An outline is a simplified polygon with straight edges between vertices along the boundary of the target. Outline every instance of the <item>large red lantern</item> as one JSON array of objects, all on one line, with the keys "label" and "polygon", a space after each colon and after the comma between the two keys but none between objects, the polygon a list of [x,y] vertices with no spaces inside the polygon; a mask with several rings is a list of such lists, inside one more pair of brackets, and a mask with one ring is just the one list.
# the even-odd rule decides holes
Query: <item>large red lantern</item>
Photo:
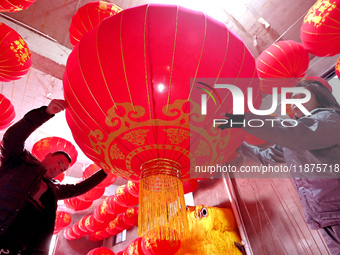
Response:
[{"label": "large red lantern", "polygon": [[54,230],[54,234],[56,234],[60,232],[60,230],[64,228],[70,224],[72,219],[71,215],[69,213],[61,211],[57,211],[56,214],[55,225]]},{"label": "large red lantern", "polygon": [[335,66],[335,73],[340,80],[340,57],[339,57]]},{"label": "large red lantern", "polygon": [[116,201],[119,205],[128,207],[138,205],[139,201],[139,198],[134,196],[129,193],[128,189],[128,185],[121,185],[116,191],[115,195],[116,197]]},{"label": "large red lantern", "polygon": [[0,4],[0,12],[17,12],[26,9],[32,5],[36,0],[2,0]]},{"label": "large red lantern", "polygon": [[[13,122],[15,117],[15,112],[14,107],[10,101],[4,95],[0,94],[0,130],[3,130],[10,126]],[[1,73],[0,76],[1,78]]]},{"label": "large red lantern", "polygon": [[303,77],[308,69],[309,61],[308,53],[301,44],[291,40],[280,41],[270,46],[260,54],[256,61],[256,67],[262,84],[260,85],[261,91],[267,94],[272,94],[272,88],[274,87],[278,88],[278,93],[281,93],[280,88],[283,87],[294,87]]},{"label": "large red lantern", "polygon": [[[117,176],[112,174],[112,173],[107,172],[107,176],[101,183],[96,186],[99,187],[106,187],[112,184],[116,181],[117,177]],[[96,172],[102,168],[98,167],[96,164],[91,164],[84,170],[83,175],[83,179],[85,179],[89,177]]]},{"label": "large red lantern", "polygon": [[[70,55],[64,76],[64,94],[69,106],[66,112],[67,121],[75,140],[86,155],[98,165],[106,170],[132,181],[140,181],[140,194],[139,216],[143,218],[139,227],[139,234],[146,233],[149,223],[158,229],[159,223],[150,221],[162,218],[183,229],[178,229],[179,236],[183,236],[187,225],[182,181],[196,176],[195,165],[214,165],[225,161],[242,143],[246,135],[241,129],[231,129],[223,132],[212,126],[212,116],[232,111],[232,96],[226,88],[218,91],[219,105],[215,105],[213,100],[208,100],[208,108],[213,112],[210,116],[200,114],[202,90],[196,88],[198,80],[207,77],[214,77],[207,86],[214,90],[214,83],[222,83],[226,77],[246,95],[247,88],[252,87],[256,105],[259,101],[259,90],[254,58],[241,40],[227,29],[225,25],[201,13],[176,6],[149,4],[128,9],[102,21],[96,28],[86,33]],[[165,186],[167,191],[160,192]],[[168,208],[174,209],[171,213]]]},{"label": "large red lantern", "polygon": [[65,139],[58,137],[48,137],[41,139],[33,145],[32,152],[33,155],[40,161],[42,161],[48,153],[53,153],[59,151],[63,151],[67,153],[71,158],[72,161],[70,166],[72,166],[77,160],[78,153],[74,145],[70,142]]},{"label": "large red lantern", "polygon": [[340,0],[318,0],[309,10],[305,16],[303,22],[301,26],[300,33],[301,40],[303,45],[309,53],[313,54],[320,57],[329,56],[333,56],[340,53],[340,22],[339,24],[340,16]]},{"label": "large red lantern", "polygon": [[114,15],[123,10],[115,4],[101,1],[96,2],[91,2],[79,8],[76,14],[73,16],[71,24],[69,29],[70,41],[73,47],[75,47],[84,34],[99,24],[102,20],[106,18]]},{"label": "large red lantern", "polygon": [[86,254],[89,255],[115,255],[115,253],[111,250],[107,248],[103,247],[98,247],[100,248],[96,248],[91,250]]},{"label": "large red lantern", "polygon": [[3,23],[0,23],[0,60],[0,81],[7,82],[20,79],[26,74],[27,74],[31,66],[31,53],[26,43],[20,35],[14,30],[8,26]]},{"label": "large red lantern", "polygon": [[92,205],[93,201],[83,201],[77,198],[78,197],[72,197],[74,198],[65,199],[64,202],[65,206],[75,211],[81,211],[87,209]]}]

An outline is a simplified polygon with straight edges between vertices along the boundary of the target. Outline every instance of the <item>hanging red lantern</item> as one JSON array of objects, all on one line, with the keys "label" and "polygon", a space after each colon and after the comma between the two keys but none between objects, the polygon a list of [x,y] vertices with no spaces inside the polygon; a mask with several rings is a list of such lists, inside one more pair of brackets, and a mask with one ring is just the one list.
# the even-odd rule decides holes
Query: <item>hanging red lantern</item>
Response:
[{"label": "hanging red lantern", "polygon": [[102,204],[98,205],[95,209],[93,213],[94,218],[98,221],[101,222],[110,221],[114,219],[115,217],[115,215],[109,212],[107,209],[108,206],[106,200],[104,200]]},{"label": "hanging red lantern", "polygon": [[139,198],[134,196],[129,193],[127,185],[122,185],[115,191],[116,201],[119,205],[128,207],[138,205],[139,201]]},{"label": "hanging red lantern", "polygon": [[77,198],[83,201],[93,201],[98,199],[102,197],[105,192],[105,188],[104,187],[100,187],[96,186],[94,188],[79,196]]},{"label": "hanging red lantern", "polygon": [[[117,177],[118,176],[111,174],[113,173],[107,172],[107,176],[101,183],[96,186],[99,187],[106,187],[112,184],[116,181]],[[89,177],[96,172],[102,168],[99,167],[95,164],[91,164],[84,170],[83,175],[83,179],[85,179]]]},{"label": "hanging red lantern", "polygon": [[268,94],[272,94],[272,88],[277,87],[278,89],[278,93],[281,93],[280,87],[294,87],[303,77],[308,69],[309,61],[308,53],[301,44],[291,40],[280,41],[270,46],[260,54],[256,61],[256,66],[261,83],[260,87],[262,92]]},{"label": "hanging red lantern", "polygon": [[115,253],[111,250],[107,248],[103,247],[98,247],[100,248],[96,248],[91,250],[86,254],[89,255],[115,255]]},{"label": "hanging red lantern", "polygon": [[[225,161],[231,153],[235,151],[247,136],[241,129],[231,129],[223,132],[211,126],[211,116],[201,115],[199,121],[195,114],[200,111],[201,90],[195,88],[200,77],[216,77],[213,83],[223,82],[221,77],[232,79],[234,85],[246,93],[248,87],[252,87],[256,105],[260,101],[259,90],[254,58],[241,40],[227,29],[225,25],[201,13],[176,6],[150,4],[127,9],[103,21],[95,28],[84,35],[69,57],[63,81],[65,98],[69,105],[66,114],[68,124],[77,143],[85,154],[99,166],[129,180],[138,181],[143,189],[141,201],[146,205],[140,205],[139,215],[145,225],[140,225],[140,234],[145,233],[150,223],[158,228],[159,223],[154,224],[150,221],[162,218],[169,219],[177,226],[184,226],[183,230],[179,230],[180,236],[185,234],[186,218],[182,181],[190,178],[190,168],[194,171],[194,165],[214,165]],[[208,100],[208,108],[218,116],[223,113],[232,111],[232,95],[226,90],[220,90],[218,94],[224,107],[214,105],[213,100]],[[166,211],[172,201],[171,194],[177,194],[179,203],[171,208],[179,208],[176,212]],[[166,187],[165,182],[168,186],[167,192],[154,192]],[[190,119],[191,109],[195,113]]]},{"label": "hanging red lantern", "polygon": [[[160,255],[158,254],[167,255],[171,255],[176,254],[176,253],[179,249],[181,245],[181,241],[176,238],[172,237],[170,240],[166,240],[164,236],[159,239],[154,239],[154,234],[151,232],[149,232],[142,238],[141,243],[141,247],[145,255]],[[175,236],[178,234],[174,231],[171,234]]]},{"label": "hanging red lantern", "polygon": [[91,241],[96,242],[100,241],[104,239],[100,234],[100,231],[95,231],[97,232],[93,232],[88,235],[88,239]]},{"label": "hanging red lantern", "polygon": [[86,223],[87,219],[92,215],[88,215],[83,217],[79,220],[78,226],[79,225],[80,230],[87,234],[91,231],[86,227]]},{"label": "hanging red lantern", "polygon": [[85,223],[85,227],[91,232],[94,232],[99,231],[106,228],[106,227],[108,223],[106,222],[97,221],[92,214],[90,217],[86,219]]},{"label": "hanging red lantern", "polygon": [[[10,101],[4,95],[0,94],[0,130],[3,130],[10,126],[13,122],[15,117],[15,112],[14,107]],[[0,79],[1,77],[1,72],[0,74]]]},{"label": "hanging red lantern", "polygon": [[73,16],[71,24],[69,29],[70,41],[73,47],[75,47],[83,36],[83,35],[96,26],[104,19],[114,15],[123,10],[115,4],[101,1],[91,2],[86,4],[78,9],[77,13]]},{"label": "hanging red lantern", "polygon": [[79,225],[79,221],[78,221],[71,226],[72,228],[73,233],[77,236],[77,238],[83,237],[84,236],[88,234],[88,231],[82,231],[82,229],[80,229]]},{"label": "hanging red lantern", "polygon": [[340,57],[339,57],[335,66],[335,73],[340,80]]},{"label": "hanging red lantern", "polygon": [[124,214],[124,222],[128,225],[133,226],[137,226],[138,224],[138,207],[129,207]]},{"label": "hanging red lantern", "polygon": [[145,254],[142,249],[141,244],[142,238],[140,237],[138,237],[129,244],[123,251],[123,255],[143,255]]},{"label": "hanging red lantern", "polygon": [[65,239],[70,240],[74,240],[78,238],[79,238],[73,231],[73,230],[72,226],[68,226],[70,227],[65,228],[63,235],[64,235]]},{"label": "hanging red lantern", "polygon": [[196,190],[198,186],[198,180],[196,179],[190,179],[190,180],[183,182],[183,186],[184,194],[186,194],[192,192]]},{"label": "hanging red lantern", "polygon": [[17,12],[28,8],[37,0],[4,0],[6,1],[1,1],[0,8],[0,12]]},{"label": "hanging red lantern", "polygon": [[139,184],[138,182],[128,181],[127,185],[128,191],[130,194],[136,197],[139,197]]},{"label": "hanging red lantern", "polygon": [[31,66],[31,53],[26,43],[20,35],[14,30],[3,23],[0,23],[0,53],[1,51],[0,60],[0,81],[7,82],[20,79],[26,74],[27,74]]},{"label": "hanging red lantern", "polygon": [[126,211],[127,208],[128,207],[119,205],[116,201],[117,199],[115,195],[113,195],[106,198],[107,204],[108,205],[106,209],[109,213],[117,215]]},{"label": "hanging red lantern", "polygon": [[65,199],[64,202],[65,206],[75,211],[81,211],[87,209],[92,205],[93,201],[83,201],[77,198],[78,197],[72,197],[74,198]]},{"label": "hanging red lantern", "polygon": [[55,225],[54,230],[54,234],[56,234],[60,232],[60,230],[61,230],[70,224],[72,219],[71,215],[69,213],[61,211],[57,211],[56,214]]},{"label": "hanging red lantern", "polygon": [[119,251],[121,252],[116,253],[116,255],[123,255],[123,251]]},{"label": "hanging red lantern", "polygon": [[309,10],[305,16],[303,22],[301,26],[300,33],[301,40],[303,45],[308,52],[316,56],[322,57],[329,56],[333,56],[340,53],[340,26],[339,22],[340,16],[340,0],[318,0]]},{"label": "hanging red lantern", "polygon": [[117,215],[115,219],[113,221],[115,225],[116,228],[121,230],[122,231],[126,229],[131,229],[129,228],[133,227],[125,222],[125,217],[124,215],[126,214],[119,214],[121,215]]},{"label": "hanging red lantern", "polygon": [[70,165],[71,167],[77,160],[78,152],[73,144],[65,139],[58,137],[47,137],[42,139],[41,139],[33,145],[32,152],[33,155],[40,161],[42,161],[48,153],[53,153],[59,151],[63,151],[67,153],[70,156],[72,161]]},{"label": "hanging red lantern", "polygon": [[119,228],[117,228],[118,221],[117,220],[113,220],[108,223],[106,228],[105,229],[106,232],[113,236],[113,235],[117,235],[119,233],[123,231],[123,229]]}]

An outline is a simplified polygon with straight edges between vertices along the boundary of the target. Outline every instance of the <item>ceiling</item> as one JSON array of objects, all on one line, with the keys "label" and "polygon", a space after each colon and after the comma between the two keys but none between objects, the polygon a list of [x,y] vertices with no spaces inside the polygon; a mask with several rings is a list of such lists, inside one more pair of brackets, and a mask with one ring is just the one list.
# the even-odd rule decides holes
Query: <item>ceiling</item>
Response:
[{"label": "ceiling", "polygon": [[[6,83],[0,83],[1,93],[10,99],[15,108],[17,116],[16,120],[20,119],[27,111],[33,108],[48,104],[52,98],[63,98],[62,78],[67,58],[72,50],[68,32],[73,15],[77,12],[78,8],[92,1],[86,0],[36,0],[36,2],[27,9],[14,13],[0,13],[0,21],[15,29],[25,40],[32,53],[32,69],[26,76],[17,81]],[[167,0],[159,1],[137,0],[111,0],[106,2],[111,2],[124,9],[150,3],[159,3],[178,4],[188,8],[204,11],[209,15],[225,23],[227,27],[240,37],[251,51],[255,58],[271,44],[280,40],[292,40],[300,42],[300,28],[303,18],[308,10],[316,2],[312,0],[208,0]],[[72,141],[72,137],[66,123],[64,115],[60,114],[52,120],[47,123],[27,141],[28,148],[41,138],[48,136],[59,136]],[[338,56],[321,58],[310,55],[310,65],[306,76],[322,76],[334,67]],[[85,166],[91,163],[80,151],[79,160],[67,174],[79,178]],[[124,183],[122,179],[117,184]]]}]

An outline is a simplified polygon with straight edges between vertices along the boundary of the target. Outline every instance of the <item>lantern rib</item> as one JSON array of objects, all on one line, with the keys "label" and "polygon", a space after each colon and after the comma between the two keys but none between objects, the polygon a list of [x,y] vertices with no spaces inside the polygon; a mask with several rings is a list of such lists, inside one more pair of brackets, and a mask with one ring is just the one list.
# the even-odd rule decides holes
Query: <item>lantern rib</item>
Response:
[{"label": "lantern rib", "polygon": [[87,17],[90,24],[92,30],[94,28],[90,18],[88,5],[87,4],[86,9]]},{"label": "lantern rib", "polygon": [[[297,66],[299,66],[300,62],[299,64],[297,60],[296,62],[298,56],[296,56],[296,53],[291,44],[289,41],[286,41],[287,44],[290,48],[293,54],[294,61],[290,61],[286,53],[287,52],[285,52],[279,47],[280,49],[284,54],[289,65],[290,69],[290,73],[293,73],[294,70],[297,70]],[[293,66],[294,65],[292,68],[291,62],[293,62]]]},{"label": "lantern rib", "polygon": [[[261,58],[260,60],[263,64],[277,72],[282,75],[286,75],[286,73],[284,73],[279,70],[275,68],[271,65],[270,65],[262,60]],[[263,71],[259,69],[257,69],[261,72],[265,73],[267,73]],[[271,76],[275,76],[277,75],[272,75],[271,73]],[[279,77],[281,76],[276,76]]]},{"label": "lantern rib", "polygon": [[[289,74],[289,71],[277,57],[270,52],[268,51],[266,51],[269,55],[273,57],[284,69],[285,70],[287,71],[287,74]],[[273,44],[273,46],[279,49],[283,54],[287,60],[290,60],[289,59],[285,51],[277,44]],[[292,68],[290,64],[290,61],[288,61],[290,67],[291,70]],[[276,70],[275,68],[272,69]],[[280,72],[283,74],[285,73]],[[290,44],[289,46],[291,47]]]}]

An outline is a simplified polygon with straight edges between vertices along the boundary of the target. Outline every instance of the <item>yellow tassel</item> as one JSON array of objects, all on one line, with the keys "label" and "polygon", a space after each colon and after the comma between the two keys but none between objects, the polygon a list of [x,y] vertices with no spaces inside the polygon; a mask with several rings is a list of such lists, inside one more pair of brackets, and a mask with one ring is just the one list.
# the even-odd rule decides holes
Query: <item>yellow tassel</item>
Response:
[{"label": "yellow tassel", "polygon": [[181,179],[181,166],[177,162],[166,159],[156,159],[144,163],[141,167],[141,177],[139,193],[138,232],[139,236],[144,236],[149,230],[149,237],[161,240],[180,240],[185,236],[188,231],[188,225],[186,213],[186,208],[184,198],[183,185]]}]

